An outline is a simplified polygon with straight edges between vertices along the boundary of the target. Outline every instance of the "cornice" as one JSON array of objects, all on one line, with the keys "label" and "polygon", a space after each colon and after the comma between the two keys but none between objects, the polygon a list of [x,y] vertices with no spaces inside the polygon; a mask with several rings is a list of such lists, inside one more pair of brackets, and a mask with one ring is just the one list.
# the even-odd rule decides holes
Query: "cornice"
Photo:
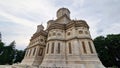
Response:
[{"label": "cornice", "polygon": [[26,49],[28,49],[32,48],[36,46],[41,46],[45,47],[46,45],[41,44],[37,44],[35,45],[31,45],[33,46],[29,45]]},{"label": "cornice", "polygon": [[85,22],[87,21],[81,20],[72,20],[68,23],[66,24],[54,23],[56,22],[52,23],[51,24],[48,28],[47,30],[50,31],[48,30],[56,29],[60,29],[64,30],[68,29],[72,27],[85,27],[89,29],[89,27],[87,23]]},{"label": "cornice", "polygon": [[85,27],[89,29],[89,27],[87,23],[85,22],[87,21],[81,20],[74,20],[70,21],[67,25],[66,23],[66,29],[68,29],[72,27]]},{"label": "cornice", "polygon": [[30,40],[30,41],[36,38],[41,35],[45,37],[47,37],[47,32],[42,30],[40,32],[33,34],[33,35]]},{"label": "cornice", "polygon": [[47,30],[50,31],[52,29],[60,29],[65,30],[65,24],[55,23],[51,23],[51,24],[48,28]]},{"label": "cornice", "polygon": [[64,41],[64,42],[76,39],[88,39],[94,41],[90,38],[86,37],[82,38],[74,37],[73,38],[65,39],[66,40],[62,39],[51,39],[47,40],[47,42],[52,41]]}]

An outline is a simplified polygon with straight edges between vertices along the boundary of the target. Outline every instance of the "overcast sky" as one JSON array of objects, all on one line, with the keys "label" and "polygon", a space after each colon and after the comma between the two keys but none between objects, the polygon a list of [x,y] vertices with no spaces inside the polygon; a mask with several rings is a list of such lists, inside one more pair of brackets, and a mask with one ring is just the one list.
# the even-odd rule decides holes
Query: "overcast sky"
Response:
[{"label": "overcast sky", "polygon": [[2,41],[6,43],[6,45],[7,45],[14,40],[16,41],[16,45],[17,49],[25,49],[29,42],[29,40],[31,37],[36,31],[36,26],[42,23],[46,28],[47,21],[51,19],[56,19],[56,11],[60,8],[64,7],[69,9],[71,13],[71,19],[81,19],[86,20],[88,24],[90,27],[90,31],[93,39],[98,36],[100,35],[115,34],[120,33],[120,0],[0,0],[0,31],[2,34]]}]

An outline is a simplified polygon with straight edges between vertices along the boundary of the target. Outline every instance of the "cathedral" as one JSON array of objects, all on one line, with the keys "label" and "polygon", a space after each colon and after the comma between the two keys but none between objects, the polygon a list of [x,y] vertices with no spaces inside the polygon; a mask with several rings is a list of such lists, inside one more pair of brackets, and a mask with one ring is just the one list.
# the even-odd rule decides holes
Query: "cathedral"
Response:
[{"label": "cathedral", "polygon": [[21,64],[35,66],[39,68],[104,68],[104,67],[101,63],[98,57],[94,46],[93,41],[90,34],[89,27],[89,26],[85,20],[75,20],[71,19],[70,14],[70,13],[69,9],[65,8],[61,8],[57,11],[56,16],[58,17],[54,20],[50,20],[47,22],[47,26],[45,30],[44,27],[42,24],[37,26],[37,30],[36,31],[31,38],[30,41],[29,45],[27,46],[25,55],[23,60],[21,63]]}]

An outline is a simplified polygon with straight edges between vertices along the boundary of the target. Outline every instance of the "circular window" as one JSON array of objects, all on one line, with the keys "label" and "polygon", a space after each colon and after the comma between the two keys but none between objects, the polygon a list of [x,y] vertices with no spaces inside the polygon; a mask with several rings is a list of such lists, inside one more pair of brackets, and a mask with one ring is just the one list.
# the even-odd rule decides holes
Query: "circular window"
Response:
[{"label": "circular window", "polygon": [[55,34],[57,33],[53,33],[53,36],[57,35]]},{"label": "circular window", "polygon": [[85,34],[88,34],[88,31],[85,31]]},{"label": "circular window", "polygon": [[43,39],[40,39],[41,42],[43,42]]},{"label": "circular window", "polygon": [[80,29],[79,34],[83,34],[83,30],[82,32]]},{"label": "circular window", "polygon": [[56,34],[59,36],[61,36],[61,33]]}]

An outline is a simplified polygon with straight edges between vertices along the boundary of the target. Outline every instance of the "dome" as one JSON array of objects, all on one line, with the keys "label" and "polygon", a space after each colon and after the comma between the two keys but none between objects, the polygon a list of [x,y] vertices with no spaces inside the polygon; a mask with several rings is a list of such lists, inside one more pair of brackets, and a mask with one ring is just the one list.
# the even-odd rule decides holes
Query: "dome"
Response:
[{"label": "dome", "polygon": [[37,32],[39,32],[44,29],[44,26],[41,24],[42,25],[38,25],[37,28]]},{"label": "dome", "polygon": [[49,24],[54,22],[54,20],[50,20],[46,23]]},{"label": "dome", "polygon": [[49,20],[47,23],[47,28],[55,21],[53,20]]},{"label": "dome", "polygon": [[59,9],[58,9],[57,13],[60,11],[65,11],[66,10],[70,13],[69,9],[67,8],[61,8]]},{"label": "dome", "polygon": [[65,8],[60,8],[59,10],[58,8],[57,14],[57,18],[58,18],[66,14],[69,18],[70,17],[70,13],[69,9]]},{"label": "dome", "polygon": [[44,29],[44,27],[41,23],[41,25],[36,26],[41,29]]}]

